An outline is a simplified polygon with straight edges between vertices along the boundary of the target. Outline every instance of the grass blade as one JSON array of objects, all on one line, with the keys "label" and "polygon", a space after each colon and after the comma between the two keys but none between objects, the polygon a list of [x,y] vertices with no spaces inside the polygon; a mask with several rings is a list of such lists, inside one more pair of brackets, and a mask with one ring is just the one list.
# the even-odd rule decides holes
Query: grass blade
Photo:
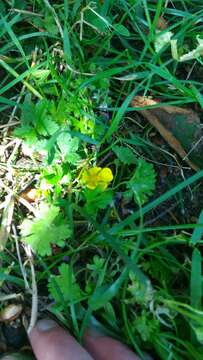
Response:
[{"label": "grass blade", "polygon": [[118,128],[119,124],[121,121],[127,109],[129,104],[135,95],[135,94],[138,90],[138,87],[136,87],[126,98],[116,114],[116,115],[112,120],[112,122],[109,129],[108,130],[103,140],[103,142],[109,138]]},{"label": "grass blade", "polygon": [[202,210],[199,217],[198,221],[198,225],[199,223],[200,227],[195,228],[192,235],[191,239],[191,243],[194,245],[195,245],[201,240],[203,233],[203,225],[200,224],[203,224],[203,210]]},{"label": "grass blade", "polygon": [[200,310],[201,309],[202,295],[202,271],[201,266],[202,268],[201,261],[201,254],[199,250],[197,249],[193,249],[192,260],[191,275],[190,286],[191,306],[195,308]]},{"label": "grass blade", "polygon": [[[173,196],[180,191],[203,177],[203,170],[202,170],[193,175],[179,184],[177,185],[173,188],[169,190],[158,198],[153,201],[142,208],[142,213],[143,215],[158,206],[163,202],[167,200],[171,197]],[[120,230],[124,228],[126,226],[131,224],[140,217],[140,212],[139,210],[129,216],[123,221],[116,225],[112,228],[111,233],[115,233]]]},{"label": "grass blade", "polygon": [[22,56],[28,68],[29,68],[29,65],[24,51],[18,39],[12,29],[10,25],[6,20],[5,18],[0,15],[7,32],[9,35],[13,43],[17,48]]},{"label": "grass blade", "polygon": [[16,78],[7,84],[2,88],[0,90],[0,95],[7,91],[16,84],[21,81],[22,81],[25,86],[38,98],[41,99],[42,97],[40,93],[31,85],[26,81],[25,82],[24,78],[29,75],[35,70],[41,67],[42,65],[42,64],[25,71],[25,72],[19,75],[14,69],[7,64],[6,63],[4,60],[0,59],[0,65],[6,70],[13,76]]}]

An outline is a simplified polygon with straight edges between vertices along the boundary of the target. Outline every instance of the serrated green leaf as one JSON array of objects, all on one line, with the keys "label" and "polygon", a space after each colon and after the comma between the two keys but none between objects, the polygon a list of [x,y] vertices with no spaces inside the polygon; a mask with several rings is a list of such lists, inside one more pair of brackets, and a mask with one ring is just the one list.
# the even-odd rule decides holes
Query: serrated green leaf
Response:
[{"label": "serrated green leaf", "polygon": [[80,157],[77,153],[77,152],[79,145],[79,139],[75,137],[73,139],[70,134],[66,132],[64,132],[60,134],[57,139],[57,144],[60,150],[60,151],[64,158],[66,160],[70,163],[72,164],[76,164],[79,159],[80,161]]},{"label": "serrated green leaf", "polygon": [[51,245],[55,244],[58,246],[64,246],[64,241],[71,236],[71,232],[69,226],[62,217],[59,213],[60,209],[58,207],[44,203],[42,203],[36,216],[33,220],[25,219],[21,226],[21,231],[22,241],[30,245],[35,252],[42,256],[51,255]]},{"label": "serrated green leaf", "polygon": [[37,133],[44,136],[53,135],[59,128],[58,124],[52,120],[50,116],[44,116],[44,118],[37,124],[36,129]]},{"label": "serrated green leaf", "polygon": [[66,155],[69,148],[69,144],[71,140],[71,135],[67,132],[62,132],[57,138],[57,144],[60,150],[63,155]]},{"label": "serrated green leaf", "polygon": [[134,164],[136,163],[136,159],[135,155],[131,149],[123,146],[113,146],[112,149],[120,161],[124,163],[125,164]]},{"label": "serrated green leaf", "polygon": [[48,286],[49,291],[52,297],[58,305],[59,304],[61,303],[61,294],[63,297],[63,301],[67,303],[72,303],[78,301],[81,297],[81,293],[79,285],[76,282],[74,274],[69,264],[62,264],[59,268],[59,275],[55,275],[50,278]]},{"label": "serrated green leaf", "polygon": [[155,188],[155,180],[156,174],[153,165],[148,163],[144,160],[140,159],[137,164],[137,166],[134,174],[130,180],[128,181],[127,186],[128,190],[124,193],[124,195],[129,201],[134,196],[134,200],[142,205],[143,204],[147,201],[148,197],[152,195]]},{"label": "serrated green leaf", "polygon": [[42,136],[45,137],[53,135],[59,128],[59,126],[52,118],[49,114],[50,102],[45,99],[39,101],[35,104],[32,102],[30,96],[26,96],[22,107],[21,124],[18,128],[14,130],[14,134],[19,137],[25,140],[26,144],[33,145],[39,141]]},{"label": "serrated green leaf", "polygon": [[86,189],[84,192],[84,194],[86,201],[85,207],[84,207],[88,214],[92,215],[96,215],[96,214],[99,209],[104,209],[111,203],[113,196],[113,194],[111,190],[109,190],[101,192],[101,190],[97,189],[92,190]]},{"label": "serrated green leaf", "polygon": [[73,165],[77,164],[77,162],[81,159],[79,155],[76,153],[71,153],[67,155],[65,159],[71,164]]},{"label": "serrated green leaf", "polygon": [[13,133],[16,136],[20,138],[24,139],[27,144],[31,145],[36,143],[38,139],[37,137],[37,133],[36,133],[35,129],[28,125],[22,125],[22,126],[15,129]]}]

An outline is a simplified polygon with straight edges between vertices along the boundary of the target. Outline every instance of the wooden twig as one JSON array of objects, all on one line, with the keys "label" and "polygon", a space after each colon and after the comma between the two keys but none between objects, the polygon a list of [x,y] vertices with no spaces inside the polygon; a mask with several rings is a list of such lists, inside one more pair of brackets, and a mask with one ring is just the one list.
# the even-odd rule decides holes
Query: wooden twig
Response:
[{"label": "wooden twig", "polygon": [[20,124],[20,121],[16,121],[14,122],[9,123],[1,125],[0,124],[0,129],[2,129],[14,126]]}]

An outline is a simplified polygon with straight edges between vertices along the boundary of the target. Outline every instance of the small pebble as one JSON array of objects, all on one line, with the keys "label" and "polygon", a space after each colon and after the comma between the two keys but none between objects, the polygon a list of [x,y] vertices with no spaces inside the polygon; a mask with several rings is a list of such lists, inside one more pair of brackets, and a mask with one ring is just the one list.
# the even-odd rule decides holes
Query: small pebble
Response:
[{"label": "small pebble", "polygon": [[2,309],[0,313],[0,321],[3,322],[9,322],[14,320],[17,319],[22,312],[22,310],[23,308],[21,304],[9,304],[9,305]]}]

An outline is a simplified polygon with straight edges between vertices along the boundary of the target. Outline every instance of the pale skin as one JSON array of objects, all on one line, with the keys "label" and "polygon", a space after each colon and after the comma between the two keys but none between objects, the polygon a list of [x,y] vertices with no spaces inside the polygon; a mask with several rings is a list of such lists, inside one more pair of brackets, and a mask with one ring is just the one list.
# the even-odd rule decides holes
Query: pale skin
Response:
[{"label": "pale skin", "polygon": [[93,331],[94,332],[87,331],[84,338],[84,348],[65,330],[56,323],[54,321],[46,319],[47,320],[40,320],[30,334],[30,341],[37,360],[109,360],[140,360],[140,358],[127,347],[115,339],[101,335]]}]

